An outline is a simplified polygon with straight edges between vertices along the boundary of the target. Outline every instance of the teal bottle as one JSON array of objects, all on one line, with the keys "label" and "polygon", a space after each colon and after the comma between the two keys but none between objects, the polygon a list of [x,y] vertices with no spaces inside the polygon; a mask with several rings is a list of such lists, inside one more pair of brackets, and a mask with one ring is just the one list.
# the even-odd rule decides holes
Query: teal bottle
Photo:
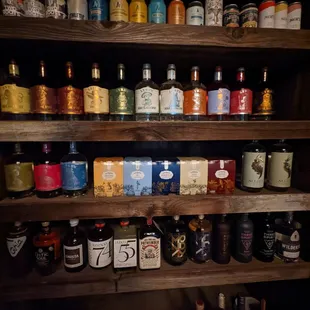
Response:
[{"label": "teal bottle", "polygon": [[151,0],[151,1],[148,8],[148,22],[151,23],[165,24],[166,22],[166,6],[164,1],[162,0]]}]

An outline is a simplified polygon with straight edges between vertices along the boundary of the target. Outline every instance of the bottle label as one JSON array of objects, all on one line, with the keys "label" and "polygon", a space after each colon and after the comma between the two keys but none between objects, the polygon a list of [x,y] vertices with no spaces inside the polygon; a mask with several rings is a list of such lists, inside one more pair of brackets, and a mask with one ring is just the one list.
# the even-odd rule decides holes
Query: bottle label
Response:
[{"label": "bottle label", "polygon": [[260,251],[261,254],[266,257],[273,257],[274,255],[275,237],[275,232],[273,231],[265,232],[263,235],[263,239],[264,245],[262,249]]},{"label": "bottle label", "polygon": [[169,5],[168,10],[168,24],[185,24],[185,8],[183,3],[181,2],[179,3],[174,3]]},{"label": "bottle label", "polygon": [[189,244],[190,248],[190,252],[193,257],[195,260],[204,262],[210,260],[211,256],[211,232],[198,232],[190,231],[190,240]]},{"label": "bottle label", "polygon": [[63,248],[64,252],[64,266],[68,268],[77,268],[83,265],[83,246],[81,243],[80,245],[74,246],[67,246],[65,244]]},{"label": "bottle label", "polygon": [[140,1],[135,1],[131,2],[129,10],[130,10],[130,14],[129,19],[130,17],[130,22],[147,23],[147,7],[145,3]]},{"label": "bottle label", "polygon": [[2,12],[4,16],[24,16],[24,9],[22,3],[21,3],[17,1],[2,1],[2,4],[3,8]]},{"label": "bottle label", "polygon": [[263,188],[264,186],[265,163],[266,159],[266,153],[262,152],[244,152],[243,156],[242,169],[242,185],[252,188]]},{"label": "bottle label", "polygon": [[186,238],[186,234],[176,233],[168,233],[166,237],[167,239],[165,252],[169,259],[175,262],[182,262],[187,259],[186,248],[186,242],[187,242]]},{"label": "bottle label", "polygon": [[184,92],[184,115],[206,115],[207,113],[207,92],[204,90],[199,88],[195,88],[195,89],[187,91]]},{"label": "bottle label", "polygon": [[137,240],[135,239],[114,239],[114,268],[119,268],[136,267],[137,265]]},{"label": "bottle label", "polygon": [[35,0],[24,0],[23,5],[24,5],[25,15],[27,17],[44,18],[45,16],[45,5],[41,2],[43,1]]},{"label": "bottle label", "polygon": [[291,235],[286,235],[276,232],[275,238],[276,242],[276,251],[275,255],[279,258],[283,260],[290,261],[297,261],[299,257],[300,253],[300,237],[298,231],[294,231]]},{"label": "bottle label", "polygon": [[6,239],[7,243],[7,247],[9,252],[11,256],[12,257],[16,257],[23,247],[27,239],[26,235],[18,238],[8,238]]},{"label": "bottle label", "polygon": [[151,114],[155,114],[159,113],[159,91],[150,87],[146,87],[142,88],[135,91],[135,93],[136,113],[140,114],[147,113]]},{"label": "bottle label", "polygon": [[241,252],[237,253],[246,258],[248,258],[252,256],[252,248],[253,234],[252,232],[248,230],[244,230],[244,231],[240,233],[240,240],[239,251]]},{"label": "bottle label", "polygon": [[228,233],[223,233],[219,232],[218,241],[219,250],[218,255],[221,258],[226,258],[230,256],[230,234]]},{"label": "bottle label", "polygon": [[91,86],[87,88],[84,88],[83,92],[84,94],[84,107],[85,113],[102,114],[108,114],[109,112],[109,93],[108,89],[97,87],[99,86]]},{"label": "bottle label", "polygon": [[261,92],[256,93],[255,95],[255,99],[253,109],[253,115],[272,115],[276,112],[274,110],[273,91],[270,89],[266,88]]},{"label": "bottle label", "polygon": [[110,5],[110,21],[119,21],[128,22],[128,4],[126,0],[111,0]]},{"label": "bottle label", "polygon": [[153,269],[160,268],[161,262],[161,242],[160,238],[152,237],[145,237],[145,238],[139,240],[139,263],[140,269]]},{"label": "bottle label", "polygon": [[62,0],[54,0],[52,1],[46,1],[48,2],[46,6],[46,18],[62,19],[66,19],[67,15],[66,14],[66,2]]},{"label": "bottle label", "polygon": [[204,11],[203,7],[199,6],[192,6],[194,7],[189,7],[186,11],[186,24],[189,25],[204,25]]},{"label": "bottle label", "polygon": [[173,87],[171,89],[167,90],[162,90],[160,93],[160,113],[163,114],[169,114],[173,115],[178,114],[183,114],[183,104],[184,100],[183,91],[177,88]]},{"label": "bottle label", "polygon": [[0,90],[1,104],[1,111],[6,113],[21,114],[28,114],[32,112],[31,109],[30,90],[27,88],[17,86],[14,84],[6,84],[2,86],[1,86]]},{"label": "bottle label", "polygon": [[151,1],[151,2],[148,9],[149,18],[148,22],[151,23],[156,23],[160,24],[162,23],[166,23],[166,6],[164,2],[162,1],[155,2]]},{"label": "bottle label", "polygon": [[61,176],[61,169],[59,164],[55,165],[51,165],[43,164],[42,165],[38,165],[34,167],[34,176],[35,180],[36,190],[43,191],[50,191],[58,189],[62,187]]},{"label": "bottle label", "polygon": [[34,86],[30,89],[31,93],[31,98],[34,104],[34,113],[41,114],[57,114],[57,94],[55,89],[49,88],[43,85],[37,85],[35,86]]},{"label": "bottle label", "polygon": [[230,112],[230,92],[228,89],[224,88],[220,88],[217,90],[209,91],[208,94],[208,114],[211,115],[216,115],[229,114]]},{"label": "bottle label", "polygon": [[292,165],[293,157],[293,153],[288,153],[272,152],[269,160],[268,167],[268,184],[275,187],[279,187],[286,188],[290,187],[291,183]]},{"label": "bottle label", "polygon": [[37,267],[41,268],[45,268],[52,264],[54,262],[55,258],[55,244],[50,244],[52,245],[44,246],[45,247],[42,246],[36,247],[35,252],[35,260]]},{"label": "bottle label", "polygon": [[33,164],[33,163],[28,162],[30,163],[11,164],[4,167],[5,173],[6,187],[8,191],[19,192],[29,190],[34,187]]},{"label": "bottle label", "polygon": [[89,12],[90,12],[89,16],[90,20],[101,20],[101,21],[109,19],[108,18],[108,4],[106,0],[91,0],[89,3]]},{"label": "bottle label", "polygon": [[71,86],[65,86],[67,87],[60,88],[58,89],[59,107],[59,113],[62,114],[80,115],[84,114],[84,109],[83,94],[82,90],[75,88]]},{"label": "bottle label", "polygon": [[205,24],[208,26],[222,26],[223,14],[223,0],[208,0],[207,2],[206,0],[205,15]]},{"label": "bottle label", "polygon": [[62,188],[65,190],[79,190],[85,188],[87,185],[87,163],[82,161],[81,162],[75,161],[74,163],[72,162],[67,162],[61,163]]},{"label": "bottle label", "polygon": [[230,105],[230,115],[247,114],[252,114],[252,109],[253,97],[252,92],[250,89],[246,89],[242,88],[241,90],[231,92]]},{"label": "bottle label", "polygon": [[103,241],[98,242],[94,241],[88,240],[88,253],[89,265],[94,268],[102,268],[108,266],[112,261],[112,249],[113,237],[110,238],[110,239]]},{"label": "bottle label", "polygon": [[134,92],[124,87],[120,87],[115,89],[110,90],[110,114],[132,115],[134,114]]}]

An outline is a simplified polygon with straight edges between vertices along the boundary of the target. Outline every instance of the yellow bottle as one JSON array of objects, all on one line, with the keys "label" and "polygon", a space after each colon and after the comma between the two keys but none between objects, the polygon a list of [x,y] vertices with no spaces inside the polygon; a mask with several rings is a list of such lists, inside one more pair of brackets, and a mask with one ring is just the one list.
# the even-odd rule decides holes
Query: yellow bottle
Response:
[{"label": "yellow bottle", "polygon": [[128,4],[126,0],[111,0],[110,3],[110,21],[119,21],[128,22]]},{"label": "yellow bottle", "polygon": [[132,0],[129,7],[129,21],[132,22],[143,23],[147,23],[147,6],[144,0]]}]

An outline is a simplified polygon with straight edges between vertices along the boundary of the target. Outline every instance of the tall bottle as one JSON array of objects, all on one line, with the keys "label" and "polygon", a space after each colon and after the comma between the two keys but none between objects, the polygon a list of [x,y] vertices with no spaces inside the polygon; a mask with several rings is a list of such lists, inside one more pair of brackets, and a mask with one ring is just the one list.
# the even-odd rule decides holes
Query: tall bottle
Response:
[{"label": "tall bottle", "polygon": [[11,60],[9,66],[8,74],[7,78],[4,82],[0,89],[1,105],[1,114],[3,119],[8,120],[28,120],[32,118],[31,100],[30,95],[30,91],[25,82],[20,76],[19,67],[15,61],[16,60]]},{"label": "tall bottle", "polygon": [[145,0],[132,0],[129,6],[129,21],[132,22],[143,23],[147,23],[147,4],[146,6]]},{"label": "tall bottle", "polygon": [[62,188],[64,196],[73,197],[83,195],[87,192],[88,174],[88,165],[86,157],[77,151],[76,142],[70,142],[70,149],[69,154],[64,156],[61,160],[61,168]]},{"label": "tall bottle", "polygon": [[129,9],[128,2],[125,0],[110,0],[110,21],[127,22],[129,21]]},{"label": "tall bottle", "polygon": [[214,120],[225,120],[225,116],[230,114],[230,92],[229,88],[223,81],[222,67],[217,66],[215,70],[214,79],[213,83],[208,87],[208,115]]},{"label": "tall bottle", "polygon": [[87,263],[87,248],[86,237],[83,231],[78,227],[79,221],[78,219],[72,219],[69,221],[70,225],[70,229],[65,236],[63,242],[64,267],[67,272],[78,272],[82,270],[86,267]]},{"label": "tall bottle", "polygon": [[34,176],[36,189],[36,193],[37,197],[42,198],[51,198],[59,196],[62,192],[61,187],[62,187],[61,174],[61,170],[59,160],[55,159],[53,154],[51,152],[51,143],[42,143],[42,154],[39,160],[34,163]]},{"label": "tall bottle", "polygon": [[257,140],[253,140],[251,143],[246,145],[243,150],[242,161],[241,187],[243,190],[251,192],[258,192],[262,190],[264,186],[265,167],[266,159],[266,152],[265,147],[259,144]]},{"label": "tall bottle", "polygon": [[125,75],[125,66],[122,64],[118,64],[117,68],[118,74],[118,79],[117,83],[116,88],[110,90],[110,120],[115,121],[130,121],[134,120],[134,91],[130,89],[126,82]]},{"label": "tall bottle", "polygon": [[169,5],[168,8],[168,24],[185,24],[185,8],[184,4],[182,0],[172,0]]},{"label": "tall bottle", "polygon": [[67,62],[65,68],[65,80],[62,87],[57,90],[58,97],[59,103],[59,112],[62,118],[66,120],[79,120],[83,119],[84,111],[83,91],[80,88],[76,81],[76,77],[75,76],[72,62]]},{"label": "tall bottle", "polygon": [[254,228],[253,223],[249,218],[247,213],[241,215],[241,218],[237,221],[236,225],[235,248],[235,259],[240,262],[245,263],[251,262],[252,260],[252,252],[253,234]]},{"label": "tall bottle", "polygon": [[164,0],[151,0],[149,5],[148,8],[148,23],[166,24],[166,6]]},{"label": "tall bottle", "polygon": [[135,97],[136,121],[159,121],[159,89],[158,85],[151,80],[151,64],[143,64],[143,80],[136,85],[135,92]]},{"label": "tall bottle", "polygon": [[13,199],[17,199],[26,197],[32,195],[34,190],[34,185],[33,164],[32,160],[23,152],[20,143],[14,143],[14,150],[12,156],[5,161],[4,167],[6,188],[8,196]]},{"label": "tall bottle", "polygon": [[184,88],[184,120],[195,121],[205,120],[207,113],[207,90],[204,84],[200,83],[199,76],[199,67],[195,66],[191,68],[191,83]]},{"label": "tall bottle", "polygon": [[160,120],[182,120],[183,116],[183,104],[184,100],[183,89],[182,84],[176,81],[176,68],[174,64],[169,64],[167,70],[167,81],[162,84],[160,88]]},{"label": "tall bottle", "polygon": [[273,145],[269,156],[268,157],[268,164],[267,183],[267,187],[272,190],[279,191],[286,191],[290,188],[291,184],[292,167],[293,157],[292,147],[284,142],[286,141],[282,139],[279,142]]}]

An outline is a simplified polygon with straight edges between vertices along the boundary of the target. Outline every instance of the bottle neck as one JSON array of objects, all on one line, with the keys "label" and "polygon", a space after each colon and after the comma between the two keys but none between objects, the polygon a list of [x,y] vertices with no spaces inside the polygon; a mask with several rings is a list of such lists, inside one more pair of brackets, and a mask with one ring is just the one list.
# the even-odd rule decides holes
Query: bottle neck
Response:
[{"label": "bottle neck", "polygon": [[22,154],[21,144],[19,143],[15,143],[14,146],[14,154]]},{"label": "bottle neck", "polygon": [[70,153],[70,154],[74,153],[78,153],[77,149],[76,142],[70,142],[70,147],[69,145]]},{"label": "bottle neck", "polygon": [[176,71],[173,69],[171,69],[167,71],[167,80],[176,80]]},{"label": "bottle neck", "polygon": [[269,70],[265,69],[264,68],[262,78],[264,83],[268,82],[268,71]]},{"label": "bottle neck", "polygon": [[92,77],[93,81],[99,81],[100,79],[100,69],[97,67],[93,67],[92,70]]},{"label": "bottle neck", "polygon": [[247,221],[249,217],[250,216],[246,213],[242,215],[242,219],[243,221]]},{"label": "bottle neck", "polygon": [[46,68],[44,63],[42,62],[40,62],[39,77],[42,78],[46,78]]},{"label": "bottle neck", "polygon": [[292,224],[293,220],[293,212],[288,212],[286,215],[286,221],[288,224]]},{"label": "bottle neck", "polygon": [[42,233],[47,235],[50,234],[51,231],[50,226],[46,226],[48,227],[42,227]]},{"label": "bottle neck", "polygon": [[71,65],[67,65],[66,70],[66,77],[68,80],[72,80],[74,79],[74,75],[73,66]]},{"label": "bottle neck", "polygon": [[199,79],[199,71],[197,70],[193,70],[191,73],[191,81],[197,81],[198,83]]},{"label": "bottle neck", "polygon": [[218,82],[221,81],[222,81],[222,71],[215,71],[214,77],[214,81]]},{"label": "bottle neck", "polygon": [[236,76],[237,82],[240,82],[241,83],[245,81],[245,71],[238,71],[237,74],[237,78]]},{"label": "bottle neck", "polygon": [[49,143],[43,143],[42,148],[42,152],[47,154],[51,152],[51,144]]},{"label": "bottle neck", "polygon": [[120,81],[124,81],[125,79],[125,69],[123,68],[119,68],[118,71],[118,80]]},{"label": "bottle neck", "polygon": [[77,234],[78,228],[77,224],[76,226],[71,227],[72,231],[73,234]]},{"label": "bottle neck", "polygon": [[151,69],[143,69],[143,80],[151,80]]},{"label": "bottle neck", "polygon": [[10,63],[9,66],[9,76],[12,77],[19,77],[20,73],[19,75],[19,66],[15,63]]}]

